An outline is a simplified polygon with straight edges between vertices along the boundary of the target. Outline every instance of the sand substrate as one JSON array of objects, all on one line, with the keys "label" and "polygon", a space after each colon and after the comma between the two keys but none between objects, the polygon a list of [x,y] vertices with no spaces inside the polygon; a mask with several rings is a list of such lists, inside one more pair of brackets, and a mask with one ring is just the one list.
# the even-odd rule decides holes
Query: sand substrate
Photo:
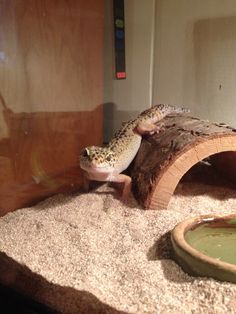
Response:
[{"label": "sand substrate", "polygon": [[236,189],[221,183],[210,175],[210,182],[197,178],[180,183],[169,205],[168,210],[158,211],[143,211],[132,197],[126,205],[120,201],[115,190],[105,184],[87,194],[79,193],[72,195],[58,195],[38,204],[34,207],[21,209],[0,218],[0,281],[21,290],[62,313],[236,313],[236,284],[219,282],[212,279],[192,277],[183,272],[179,266],[171,259],[169,231],[179,222],[187,218],[210,213],[225,214],[236,213]]}]

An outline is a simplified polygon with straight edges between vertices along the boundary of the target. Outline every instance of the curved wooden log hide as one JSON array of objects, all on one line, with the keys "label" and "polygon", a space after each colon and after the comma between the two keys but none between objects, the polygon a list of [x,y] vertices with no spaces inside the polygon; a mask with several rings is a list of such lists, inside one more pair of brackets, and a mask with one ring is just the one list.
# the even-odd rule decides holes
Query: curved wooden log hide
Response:
[{"label": "curved wooden log hide", "polygon": [[[205,158],[218,153],[227,152],[228,160],[234,160],[234,165],[236,162],[236,145],[236,129],[224,124],[218,124],[183,115],[172,115],[165,118],[158,123],[159,125],[164,124],[164,131],[158,134],[144,138],[138,153],[131,167],[131,175],[133,182],[133,192],[139,203],[143,205],[145,209],[166,209],[178,183],[184,174],[194,165]],[[233,163],[224,162],[224,167],[229,169],[225,172],[231,173]],[[220,164],[226,153],[222,157],[216,158],[215,162]]]}]

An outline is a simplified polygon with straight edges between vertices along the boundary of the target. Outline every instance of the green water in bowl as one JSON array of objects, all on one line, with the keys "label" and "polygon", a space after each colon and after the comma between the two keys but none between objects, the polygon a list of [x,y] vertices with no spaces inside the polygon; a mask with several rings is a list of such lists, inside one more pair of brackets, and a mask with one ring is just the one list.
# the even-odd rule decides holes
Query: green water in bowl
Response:
[{"label": "green water in bowl", "polygon": [[223,261],[236,265],[236,226],[235,219],[233,224],[232,221],[225,222],[220,227],[213,223],[205,223],[200,225],[193,230],[187,231],[185,235],[185,240],[194,248],[206,255],[217,259]]}]

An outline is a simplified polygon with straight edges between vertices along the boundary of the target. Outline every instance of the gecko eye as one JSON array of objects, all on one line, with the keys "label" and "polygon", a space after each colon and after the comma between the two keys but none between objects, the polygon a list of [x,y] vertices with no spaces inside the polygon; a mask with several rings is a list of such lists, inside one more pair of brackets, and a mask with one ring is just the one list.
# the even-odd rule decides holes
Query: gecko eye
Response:
[{"label": "gecko eye", "polygon": [[83,152],[83,157],[87,157],[90,156],[90,153],[88,149],[86,147]]}]

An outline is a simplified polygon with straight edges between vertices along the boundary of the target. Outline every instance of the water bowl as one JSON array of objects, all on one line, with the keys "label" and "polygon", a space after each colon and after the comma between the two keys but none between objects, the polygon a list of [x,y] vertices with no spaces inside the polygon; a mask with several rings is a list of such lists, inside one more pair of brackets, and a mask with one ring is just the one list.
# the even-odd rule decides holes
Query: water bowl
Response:
[{"label": "water bowl", "polygon": [[236,283],[236,215],[232,215],[228,216],[201,216],[197,218],[192,218],[179,223],[173,230],[171,234],[171,239],[173,248],[174,258],[181,267],[187,272],[193,275],[212,277],[219,280],[232,282]]}]

